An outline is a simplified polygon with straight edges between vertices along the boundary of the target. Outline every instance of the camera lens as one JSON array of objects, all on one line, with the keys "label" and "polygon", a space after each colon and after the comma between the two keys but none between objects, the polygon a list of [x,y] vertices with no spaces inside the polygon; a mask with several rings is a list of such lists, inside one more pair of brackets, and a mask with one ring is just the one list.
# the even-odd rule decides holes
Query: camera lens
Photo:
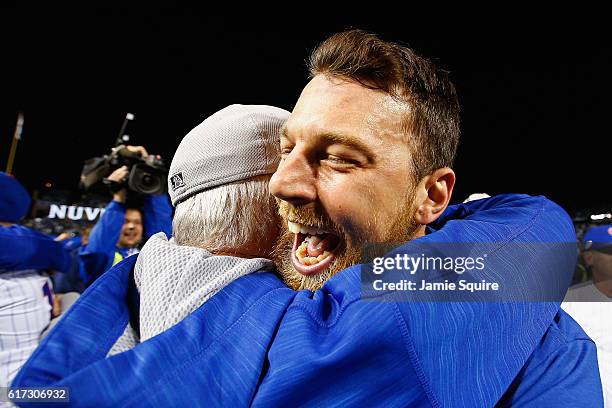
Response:
[{"label": "camera lens", "polygon": [[132,190],[144,194],[159,194],[165,192],[166,176],[163,172],[142,163],[134,165],[131,171],[128,183],[128,187]]},{"label": "camera lens", "polygon": [[144,173],[141,180],[142,184],[143,185],[147,187],[151,187],[155,184],[155,180],[152,176],[151,174],[145,173]]},{"label": "camera lens", "polygon": [[160,185],[161,181],[159,177],[157,177],[153,174],[144,172],[140,176],[137,184],[138,188],[141,192],[147,193],[151,193],[156,192],[160,189]]}]

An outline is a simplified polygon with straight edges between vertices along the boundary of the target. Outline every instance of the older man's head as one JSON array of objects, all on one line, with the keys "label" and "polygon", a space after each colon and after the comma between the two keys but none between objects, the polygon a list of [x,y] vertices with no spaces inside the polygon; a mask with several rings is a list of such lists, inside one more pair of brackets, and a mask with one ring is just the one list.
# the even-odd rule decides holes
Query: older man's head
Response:
[{"label": "older man's head", "polygon": [[279,222],[276,205],[268,189],[268,182],[272,173],[276,170],[279,160],[278,134],[289,113],[281,109],[267,106],[232,105],[212,115],[188,134],[180,144],[172,162],[169,175],[169,193],[173,204],[176,208],[173,223],[173,237],[177,244],[204,248],[217,255],[230,255],[248,258],[261,257],[269,258],[279,231]]},{"label": "older man's head", "polygon": [[294,288],[317,289],[336,273],[348,266],[359,262],[361,248],[368,242],[405,241],[424,233],[424,226],[439,217],[448,204],[456,177],[451,168],[459,137],[459,107],[454,88],[447,74],[408,48],[381,40],[375,36],[358,30],[333,35],[316,49],[310,57],[311,80],[304,89],[281,135],[281,163],[270,183],[270,191],[279,199],[281,215],[286,229],[277,251],[277,263],[286,282]]}]

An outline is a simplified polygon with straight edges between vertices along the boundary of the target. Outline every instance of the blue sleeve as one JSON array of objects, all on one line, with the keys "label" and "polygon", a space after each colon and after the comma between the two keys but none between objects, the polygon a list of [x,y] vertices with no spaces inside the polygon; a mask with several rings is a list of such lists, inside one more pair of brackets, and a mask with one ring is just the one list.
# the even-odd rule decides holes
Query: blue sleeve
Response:
[{"label": "blue sleeve", "polygon": [[14,271],[29,269],[51,269],[60,272],[66,272],[70,270],[71,264],[71,260],[70,251],[63,246],[61,242],[56,242],[50,237],[25,227],[15,225],[8,227],[0,226],[0,273]]},{"label": "blue sleeve", "polygon": [[144,203],[144,231],[146,239],[159,232],[164,232],[167,237],[170,238],[172,234],[172,208],[167,194],[160,195],[146,195]]},{"label": "blue sleeve", "polygon": [[604,407],[601,381],[598,370],[596,346],[591,340],[576,340],[559,348],[540,360],[535,360],[527,366],[529,370],[524,373],[519,388],[505,406],[518,407],[549,408],[562,407],[587,408]]},{"label": "blue sleeve", "polygon": [[112,200],[107,206],[103,214],[91,231],[87,245],[81,248],[79,252],[79,256],[81,260],[81,274],[84,282],[87,286],[94,280],[111,267],[114,259],[117,244],[120,237],[122,227],[125,221],[125,206],[121,203]]},{"label": "blue sleeve", "polygon": [[585,334],[577,323],[561,309],[541,342],[540,346],[514,381],[508,392],[496,406],[503,407],[531,407],[535,408],[558,407],[577,407],[591,408],[604,406],[602,388],[597,360],[597,352],[595,343]]},{"label": "blue sleeve", "polygon": [[[485,302],[397,302],[400,313],[400,323],[410,327],[410,341],[431,391],[442,406],[494,406],[532,354],[537,351],[541,340],[558,311],[561,300],[570,283],[576,260],[575,232],[571,220],[562,208],[544,197],[534,197],[523,195],[502,195],[450,207],[433,227],[439,231],[401,247],[410,253],[417,242],[434,244],[484,242],[493,244],[483,275],[472,273],[474,280],[495,278],[506,291],[496,299],[494,295]],[[576,375],[571,379],[588,393],[592,385]],[[544,291],[555,292],[548,299],[536,299],[538,293]],[[452,274],[448,280],[461,280],[461,275]],[[447,358],[440,358],[440,350]]]},{"label": "blue sleeve", "polygon": [[[570,218],[562,208],[542,196],[534,197],[523,195],[501,195],[489,199],[479,200],[450,207],[432,227],[438,231],[399,248],[411,254],[414,245],[453,243],[492,243],[492,249],[482,274],[470,272],[474,280],[494,278],[507,291],[499,295],[492,294],[486,301],[430,302],[397,302],[400,313],[400,323],[410,328],[410,341],[432,394],[442,406],[493,406],[501,397],[538,345],[558,311],[561,300],[570,283],[576,260],[575,232]],[[556,293],[548,299],[534,300],[539,292],[552,290]],[[589,385],[576,376],[573,381],[588,389]],[[460,280],[462,275],[444,276],[450,280]],[[446,357],[440,358],[441,349]]]},{"label": "blue sleeve", "polygon": [[[450,206],[437,221],[429,225],[432,229],[437,230],[441,233],[437,240],[446,240],[450,242],[505,242],[515,239],[526,239],[532,242],[576,242],[575,232],[570,218],[564,210],[556,204],[543,196],[532,196],[520,194],[504,194],[493,197]],[[525,235],[520,238],[521,233]]]},{"label": "blue sleeve", "polygon": [[92,252],[108,254],[112,260],[118,240],[119,241],[122,227],[125,221],[125,206],[119,202],[111,201],[107,206],[103,214],[91,231],[89,237],[89,241],[85,249],[86,252]]}]

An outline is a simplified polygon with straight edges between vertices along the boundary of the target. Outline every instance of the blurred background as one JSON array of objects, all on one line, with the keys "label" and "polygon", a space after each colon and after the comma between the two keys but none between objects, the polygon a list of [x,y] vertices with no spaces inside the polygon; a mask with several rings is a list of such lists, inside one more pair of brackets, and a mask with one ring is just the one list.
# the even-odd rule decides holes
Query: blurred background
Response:
[{"label": "blurred background", "polygon": [[[474,192],[543,194],[562,205],[574,218],[579,234],[588,224],[611,222],[612,196],[610,192],[609,69],[610,48],[604,25],[599,22],[596,9],[586,17],[572,11],[561,18],[552,12],[537,17],[528,11],[496,13],[472,22],[441,17],[435,12],[347,12],[335,14],[326,9],[293,12],[283,18],[244,9],[223,13],[176,7],[97,6],[86,10],[23,6],[4,6],[0,18],[2,65],[0,84],[0,169],[5,170],[19,111],[24,115],[23,131],[16,150],[13,173],[39,201],[31,215],[31,223],[50,233],[92,222],[75,207],[102,208],[111,195],[85,194],[77,187],[84,160],[109,153],[128,111],[136,116],[126,128],[131,144],[141,145],[169,162],[181,138],[208,115],[232,103],[277,105],[290,111],[307,81],[305,61],[310,50],[331,33],[349,28],[361,28],[380,34],[384,39],[405,43],[450,71],[462,104],[463,133],[455,166],[458,180],[453,201],[461,201]],[[50,205],[75,206],[70,220],[68,207],[63,218],[48,219]]]}]

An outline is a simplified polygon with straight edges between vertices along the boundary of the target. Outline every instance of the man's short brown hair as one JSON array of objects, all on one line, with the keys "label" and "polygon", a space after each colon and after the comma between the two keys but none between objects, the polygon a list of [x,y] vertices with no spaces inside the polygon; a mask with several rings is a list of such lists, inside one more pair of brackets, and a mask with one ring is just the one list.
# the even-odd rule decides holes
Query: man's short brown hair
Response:
[{"label": "man's short brown hair", "polygon": [[379,89],[408,104],[410,108],[410,115],[405,122],[405,130],[409,137],[413,160],[416,171],[415,177],[419,179],[439,168],[452,166],[458,143],[460,131],[459,105],[454,85],[450,81],[448,72],[439,69],[430,61],[418,55],[410,48],[381,40],[376,35],[359,30],[351,30],[335,34],[318,46],[311,54],[309,60],[309,69],[311,77],[321,74],[336,77],[352,79],[371,89]]}]

